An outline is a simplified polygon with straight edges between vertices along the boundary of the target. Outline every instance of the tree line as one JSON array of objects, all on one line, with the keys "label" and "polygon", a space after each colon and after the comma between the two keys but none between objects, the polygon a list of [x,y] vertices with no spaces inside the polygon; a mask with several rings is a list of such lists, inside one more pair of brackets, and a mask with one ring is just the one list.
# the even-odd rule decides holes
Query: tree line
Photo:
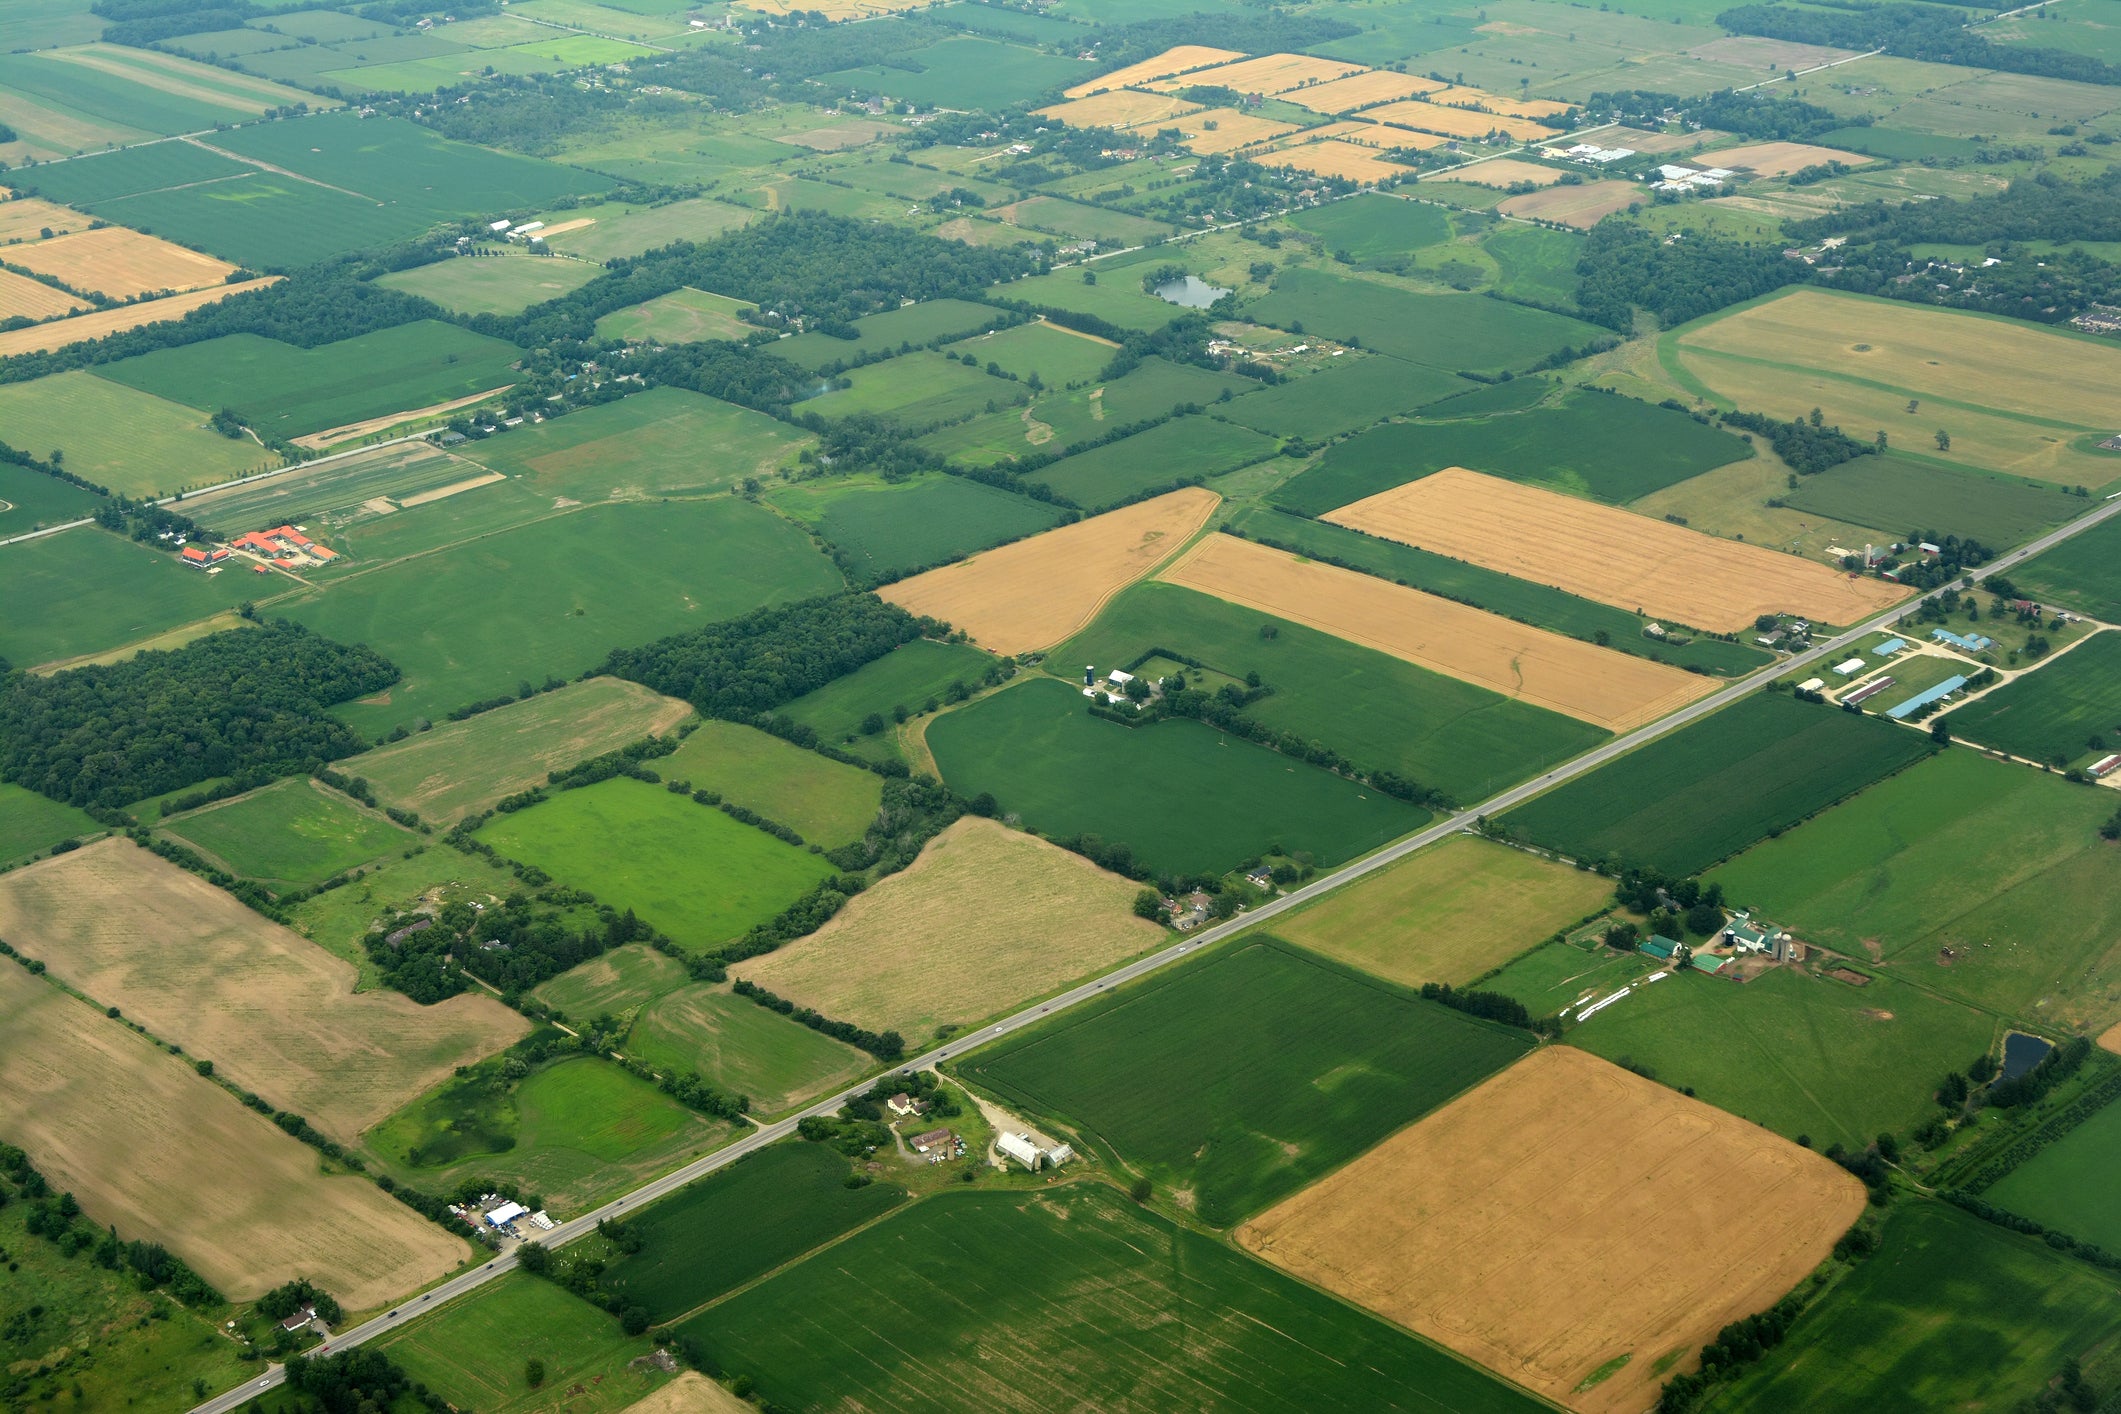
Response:
[{"label": "tree line", "polygon": [[1781,246],[1734,241],[1701,231],[1689,231],[1683,240],[1672,241],[1633,225],[1607,219],[1586,235],[1577,266],[1579,278],[1577,301],[1584,318],[1624,334],[1633,332],[1635,307],[1646,309],[1667,329],[1808,278],[1808,267],[1783,255]]},{"label": "tree line", "polygon": [[1661,129],[1671,114],[1690,124],[1760,140],[1810,141],[1838,128],[1870,125],[1869,116],[1850,117],[1799,99],[1770,97],[1757,91],[1746,92],[1725,89],[1695,98],[1655,90],[1594,91],[1584,105],[1588,113],[1632,126]]}]

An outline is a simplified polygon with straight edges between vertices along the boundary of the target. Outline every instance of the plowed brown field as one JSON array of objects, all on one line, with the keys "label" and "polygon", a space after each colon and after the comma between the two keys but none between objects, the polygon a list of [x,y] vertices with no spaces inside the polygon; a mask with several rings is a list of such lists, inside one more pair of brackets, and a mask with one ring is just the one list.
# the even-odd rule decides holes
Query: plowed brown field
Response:
[{"label": "plowed brown field", "polygon": [[163,1243],[228,1297],[247,1302],[297,1273],[318,1282],[351,1310],[373,1308],[444,1275],[470,1255],[470,1248],[356,1175],[324,1176],[316,1153],[154,1043],[9,961],[0,965],[0,1133],[23,1148],[57,1188],[76,1194],[86,1211],[128,1239]]},{"label": "plowed brown field", "polygon": [[[1836,1165],[1765,1130],[1568,1046],[1540,1050],[1238,1230],[1236,1240],[1270,1262],[1408,1327],[1583,1414],[1631,1413],[1653,1405],[1671,1355],[1682,1370],[1723,1325],[1772,1305],[1818,1264],[1866,1205],[1862,1184]],[[1627,1363],[1584,1390],[1592,1373],[1623,1357]]]},{"label": "plowed brown field", "polygon": [[1245,58],[1244,52],[1197,45],[1180,45],[1152,58],[1111,72],[1065,90],[1065,97],[1077,98],[1101,91],[1126,87]]},{"label": "plowed brown field", "polygon": [[68,234],[10,249],[9,262],[59,280],[77,290],[100,293],[112,299],[124,299],[159,291],[184,291],[222,284],[235,267],[225,262],[123,227],[110,226]]},{"label": "plowed brown field", "polygon": [[1733,632],[1748,628],[1761,613],[1788,612],[1832,624],[1852,625],[1901,600],[1909,591],[1882,580],[1854,579],[1829,566],[1743,543],[1727,541],[1635,513],[1454,467],[1329,512],[1323,519],[1613,605],[1704,629]]},{"label": "plowed brown field", "polygon": [[317,945],[255,913],[218,888],[118,837],[0,876],[0,937],[102,1006],[116,1006],[161,1038],[216,1064],[216,1070],[345,1143],[460,1067],[495,1053],[525,1033],[528,1024],[489,996],[459,995],[429,1008],[393,991],[354,992],[355,969]]},{"label": "plowed brown field", "polygon": [[1149,572],[1203,525],[1221,498],[1203,488],[1187,488],[1040,534],[883,588],[879,596],[912,612],[945,620],[991,651],[1012,654],[1051,646],[1086,624],[1115,593]]},{"label": "plowed brown field", "polygon": [[1714,689],[1717,683],[1702,676],[1543,630],[1364,574],[1313,561],[1227,535],[1207,537],[1158,578],[1296,622],[1502,694],[1619,732],[1650,722]]}]

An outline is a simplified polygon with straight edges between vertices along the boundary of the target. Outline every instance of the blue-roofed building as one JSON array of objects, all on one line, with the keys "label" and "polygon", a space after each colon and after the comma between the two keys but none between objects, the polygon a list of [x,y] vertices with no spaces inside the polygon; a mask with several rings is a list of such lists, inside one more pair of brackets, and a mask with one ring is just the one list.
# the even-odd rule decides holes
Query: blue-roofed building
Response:
[{"label": "blue-roofed building", "polygon": [[1874,655],[1882,658],[1891,656],[1903,650],[1907,647],[1905,640],[1895,637],[1879,645],[1872,651]]},{"label": "blue-roofed building", "polygon": [[1924,706],[1942,699],[1963,687],[1968,680],[1964,675],[1956,675],[1887,709],[1887,716],[1894,719],[1901,719]]},{"label": "blue-roofed building", "polygon": [[1638,948],[1641,952],[1663,960],[1671,960],[1680,944],[1675,940],[1667,939],[1661,936],[1653,935],[1639,943]]},{"label": "blue-roofed building", "polygon": [[1932,636],[1934,640],[1970,653],[1978,653],[1986,651],[1994,647],[1994,640],[1979,634],[1961,635],[1946,629],[1934,629]]}]

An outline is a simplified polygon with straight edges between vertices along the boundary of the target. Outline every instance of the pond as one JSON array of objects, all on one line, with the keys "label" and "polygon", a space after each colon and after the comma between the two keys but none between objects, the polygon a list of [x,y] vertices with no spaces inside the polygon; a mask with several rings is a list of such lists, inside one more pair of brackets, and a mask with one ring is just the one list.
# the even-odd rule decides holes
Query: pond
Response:
[{"label": "pond", "polygon": [[2033,1069],[2053,1048],[2051,1043],[2038,1037],[2014,1031],[2007,1034],[2005,1040],[2001,1076],[2005,1079],[2015,1079]]},{"label": "pond", "polygon": [[1230,289],[1215,286],[1189,274],[1180,279],[1171,280],[1155,287],[1153,292],[1157,297],[1186,308],[1207,309],[1223,296],[1232,293]]}]

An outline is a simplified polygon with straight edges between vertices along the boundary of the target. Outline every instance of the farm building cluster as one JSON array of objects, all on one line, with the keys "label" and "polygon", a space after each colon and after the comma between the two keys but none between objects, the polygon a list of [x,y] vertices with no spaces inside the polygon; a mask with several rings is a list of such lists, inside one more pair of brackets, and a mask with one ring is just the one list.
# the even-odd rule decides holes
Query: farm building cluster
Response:
[{"label": "farm building cluster", "polygon": [[541,1232],[553,1229],[557,1224],[543,1211],[534,1211],[521,1203],[497,1193],[489,1193],[475,1202],[452,1207],[451,1211],[476,1231],[497,1238],[503,1237],[518,1238],[526,1236],[525,1228]]},{"label": "farm building cluster", "polygon": [[184,544],[179,538],[179,561],[186,566],[216,573],[238,554],[251,560],[256,571],[264,574],[274,567],[291,569],[316,568],[339,559],[338,553],[310,539],[299,526],[283,525],[272,529],[249,532],[222,545]]}]

